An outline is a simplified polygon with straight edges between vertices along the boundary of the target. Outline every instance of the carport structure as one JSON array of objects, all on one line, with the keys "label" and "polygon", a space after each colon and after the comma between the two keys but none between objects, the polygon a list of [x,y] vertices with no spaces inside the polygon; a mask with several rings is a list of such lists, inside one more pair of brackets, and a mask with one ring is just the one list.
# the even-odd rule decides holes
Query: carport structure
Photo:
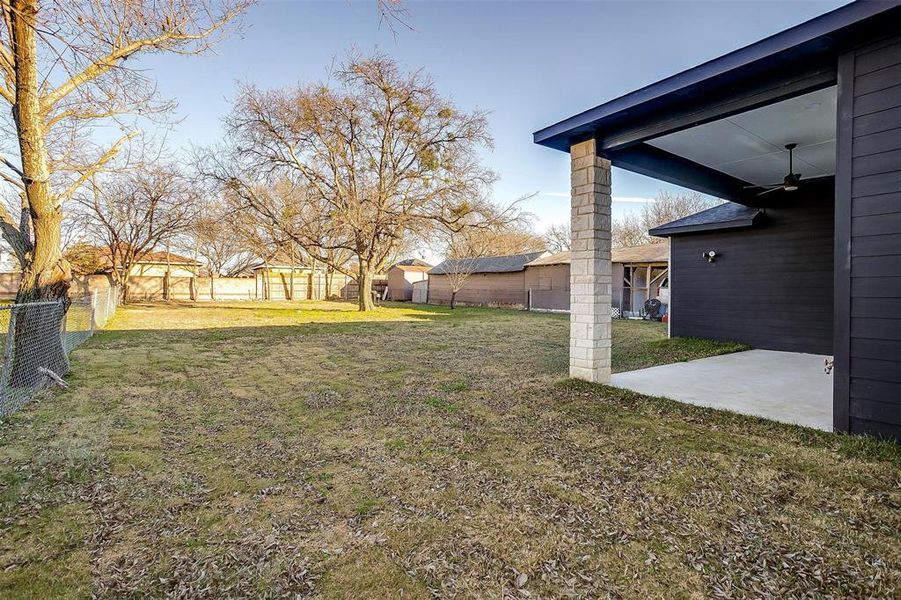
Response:
[{"label": "carport structure", "polygon": [[[901,1],[859,1],[569,118],[534,133],[535,143],[571,153],[572,229],[570,375],[596,382],[610,382],[612,269],[610,259],[611,165],[706,193],[746,207],[740,219],[704,219],[677,232],[708,236],[711,231],[761,231],[737,243],[720,264],[718,274],[733,273],[720,287],[758,278],[773,310],[741,316],[747,329],[763,335],[754,345],[770,349],[835,355],[832,420],[835,430],[901,437],[901,240]],[[671,240],[671,326],[678,335],[690,335],[693,306],[680,305],[680,271],[685,268],[702,268],[697,236],[690,238],[696,245]],[[808,263],[805,248],[826,246],[825,258],[807,275],[817,294],[819,320],[801,321],[787,309],[800,299],[790,296],[780,281],[793,279]],[[711,337],[730,337],[730,319],[715,319]],[[801,173],[801,186],[785,174]],[[785,146],[792,145],[793,170]]]}]

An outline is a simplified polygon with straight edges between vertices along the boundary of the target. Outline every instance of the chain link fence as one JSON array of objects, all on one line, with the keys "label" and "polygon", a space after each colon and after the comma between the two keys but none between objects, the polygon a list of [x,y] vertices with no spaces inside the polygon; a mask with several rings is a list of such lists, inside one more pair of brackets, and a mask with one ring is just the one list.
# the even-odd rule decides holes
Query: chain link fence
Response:
[{"label": "chain link fence", "polygon": [[43,390],[54,385],[65,386],[61,378],[69,369],[69,354],[97,330],[105,326],[116,311],[118,296],[115,288],[94,290],[88,297],[72,299],[68,311],[63,301],[48,301],[19,304],[0,305],[0,331],[7,331],[2,338],[2,364],[0,368],[0,418],[16,412]]}]

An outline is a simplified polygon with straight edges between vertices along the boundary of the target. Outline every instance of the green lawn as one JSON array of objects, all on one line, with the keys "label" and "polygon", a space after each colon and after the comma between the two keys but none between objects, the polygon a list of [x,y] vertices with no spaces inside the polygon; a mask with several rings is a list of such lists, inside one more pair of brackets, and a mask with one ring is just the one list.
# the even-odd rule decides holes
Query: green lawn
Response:
[{"label": "green lawn", "polygon": [[[901,585],[901,451],[895,443],[827,434],[566,380],[568,318],[501,310],[390,306],[362,316],[345,303],[238,303],[209,306],[134,306],[122,308],[108,329],[74,352],[69,390],[44,397],[0,426],[0,597],[95,596],[301,596],[350,598],[624,596],[893,596]],[[618,320],[614,325],[614,369],[620,371],[736,350],[739,346],[694,340],[667,340],[660,324]]]}]

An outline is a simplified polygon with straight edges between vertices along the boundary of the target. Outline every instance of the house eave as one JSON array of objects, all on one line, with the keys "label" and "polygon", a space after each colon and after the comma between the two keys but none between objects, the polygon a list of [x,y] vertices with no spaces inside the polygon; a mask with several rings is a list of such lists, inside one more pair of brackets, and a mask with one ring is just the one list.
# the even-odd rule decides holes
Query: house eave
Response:
[{"label": "house eave", "polygon": [[757,217],[748,219],[741,219],[716,223],[689,225],[677,227],[662,227],[649,230],[649,235],[657,237],[670,237],[674,235],[726,230],[746,228],[754,226]]},{"label": "house eave", "polygon": [[567,152],[573,142],[596,137],[610,126],[622,127],[623,122],[640,121],[656,118],[675,102],[690,98],[703,99],[722,92],[727,87],[740,86],[744,80],[768,74],[781,74],[787,69],[797,69],[799,63],[808,64],[815,74],[817,65],[828,65],[830,69],[825,72],[808,84],[811,89],[829,84],[830,70],[834,79],[835,59],[842,48],[853,42],[859,31],[867,22],[880,20],[885,13],[901,7],[901,0],[887,0],[883,2],[863,1],[852,3],[734,51],[543,128],[533,134],[534,143]]}]

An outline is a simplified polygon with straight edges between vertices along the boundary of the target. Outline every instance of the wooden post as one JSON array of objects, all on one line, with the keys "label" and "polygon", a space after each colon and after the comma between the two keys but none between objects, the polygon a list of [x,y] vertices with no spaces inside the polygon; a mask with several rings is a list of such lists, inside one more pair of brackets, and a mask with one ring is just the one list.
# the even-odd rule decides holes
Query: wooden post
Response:
[{"label": "wooden post", "polygon": [[164,296],[164,300],[168,302],[170,299],[170,287],[171,267],[170,244],[167,240],[166,249],[166,272],[164,278],[164,287],[163,292]]},{"label": "wooden post", "polygon": [[651,287],[651,283],[652,267],[649,263],[646,268],[646,288],[645,301],[650,300],[651,296],[650,293]]}]

